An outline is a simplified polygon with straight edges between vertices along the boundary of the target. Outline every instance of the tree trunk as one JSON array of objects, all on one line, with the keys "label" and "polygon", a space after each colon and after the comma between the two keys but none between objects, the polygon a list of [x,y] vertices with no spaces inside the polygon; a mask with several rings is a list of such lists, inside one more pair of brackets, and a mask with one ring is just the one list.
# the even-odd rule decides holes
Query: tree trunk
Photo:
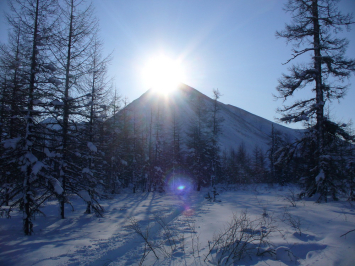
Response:
[{"label": "tree trunk", "polygon": [[[32,146],[28,144],[32,142],[33,122],[32,114],[33,108],[33,101],[35,86],[36,62],[37,43],[38,29],[39,0],[36,0],[36,7],[34,23],[33,42],[32,49],[31,66],[30,79],[28,101],[28,109],[27,118],[26,125],[27,123],[26,132],[26,145],[28,153],[32,153]],[[28,165],[26,171],[24,194],[24,206],[25,216],[23,220],[24,224],[24,231],[25,235],[31,235],[32,231],[32,227],[31,198],[31,177],[32,169],[31,162],[27,161]]]},{"label": "tree trunk", "polygon": [[[318,8],[318,0],[312,0],[312,7],[313,23],[314,33],[313,37],[314,43],[314,67],[316,71],[316,80],[315,78],[316,86],[316,116],[317,120],[316,124],[317,144],[317,160],[318,168],[316,174],[324,174],[323,180],[318,181],[323,183],[323,185],[316,184],[317,180],[315,180],[316,191],[321,193],[320,201],[323,197],[326,200],[327,189],[324,183],[327,178],[323,168],[324,168],[322,155],[324,154],[324,100],[322,78],[322,66],[320,34],[320,30]],[[314,189],[309,195],[314,194]]]},{"label": "tree trunk", "polygon": [[317,140],[318,158],[318,162],[319,172],[322,168],[322,162],[321,155],[323,154],[324,146],[324,130],[323,126],[324,118],[324,103],[323,94],[322,73],[321,58],[320,35],[320,31],[318,9],[318,0],[313,0],[312,7],[313,18],[314,34],[314,67],[316,71],[316,104],[317,112],[316,110],[317,120],[316,128],[317,132]]},{"label": "tree trunk", "polygon": [[64,207],[65,203],[66,185],[66,175],[65,171],[64,164],[67,159],[68,128],[69,118],[69,80],[71,61],[71,48],[72,44],[73,22],[73,15],[74,9],[73,11],[74,5],[73,0],[71,0],[71,8],[69,32],[67,50],[67,59],[66,66],[65,81],[64,102],[63,100],[64,105],[63,116],[63,130],[62,134],[63,146],[63,156],[61,164],[62,178],[62,185],[63,191],[62,196],[60,202],[60,210],[61,218],[64,219],[65,217],[65,212]]}]

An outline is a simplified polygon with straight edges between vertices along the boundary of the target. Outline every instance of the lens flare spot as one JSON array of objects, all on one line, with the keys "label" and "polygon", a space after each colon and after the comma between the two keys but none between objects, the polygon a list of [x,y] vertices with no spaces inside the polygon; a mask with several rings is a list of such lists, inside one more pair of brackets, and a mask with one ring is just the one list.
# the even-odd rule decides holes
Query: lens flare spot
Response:
[{"label": "lens flare spot", "polygon": [[183,185],[181,185],[177,187],[178,190],[182,190],[186,187]]},{"label": "lens flare spot", "polygon": [[184,212],[183,210],[183,215],[186,216],[193,216],[195,212],[194,211],[194,210],[187,206],[186,205]]}]

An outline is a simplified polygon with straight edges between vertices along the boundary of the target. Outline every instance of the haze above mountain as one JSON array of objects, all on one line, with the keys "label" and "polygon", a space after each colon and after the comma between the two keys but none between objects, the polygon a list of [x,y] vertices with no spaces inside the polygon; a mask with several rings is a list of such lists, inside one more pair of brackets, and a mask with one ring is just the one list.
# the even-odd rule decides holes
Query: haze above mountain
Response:
[{"label": "haze above mountain", "polygon": [[[124,110],[129,112],[134,118],[135,123],[145,130],[148,135],[150,129],[155,137],[158,126],[160,131],[159,135],[169,138],[169,133],[171,137],[174,118],[180,124],[181,128],[182,139],[185,139],[189,127],[196,116],[193,106],[195,98],[201,97],[207,109],[212,109],[214,100],[195,89],[185,84],[180,84],[176,90],[168,94],[163,94],[150,89],[140,97],[129,104],[120,111],[121,115]],[[300,134],[301,130],[288,128],[248,112],[235,106],[223,104],[222,102],[218,102],[219,111],[218,116],[223,120],[221,123],[221,133],[219,137],[219,144],[222,151],[228,151],[231,149],[237,150],[243,142],[248,152],[250,152],[257,146],[267,151],[273,124],[274,129],[285,135],[288,135],[291,139]]]}]

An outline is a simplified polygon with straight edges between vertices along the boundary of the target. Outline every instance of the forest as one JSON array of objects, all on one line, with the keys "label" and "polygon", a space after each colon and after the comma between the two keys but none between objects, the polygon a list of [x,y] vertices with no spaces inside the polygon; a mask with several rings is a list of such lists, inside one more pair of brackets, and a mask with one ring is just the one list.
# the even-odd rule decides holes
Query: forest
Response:
[{"label": "forest", "polygon": [[[207,103],[204,97],[191,97],[191,105],[195,114],[186,121],[174,120],[174,113],[168,126],[159,124],[160,110],[152,110],[148,121],[138,121],[127,100],[117,93],[113,79],[107,75],[111,56],[103,54],[103,42],[99,36],[99,24],[95,17],[93,6],[80,0],[16,0],[10,2],[10,12],[6,15],[9,26],[9,42],[0,46],[0,213],[3,218],[10,218],[15,211],[23,212],[23,231],[25,235],[33,234],[33,219],[42,213],[42,207],[50,200],[57,200],[61,220],[67,216],[65,206],[72,204],[68,197],[76,194],[85,202],[87,215],[93,213],[102,218],[105,210],[100,201],[129,188],[131,193],[146,192],[164,192],[169,190],[168,180],[188,176],[194,190],[230,185],[244,185],[261,183],[282,185],[297,184],[301,186],[300,198],[318,196],[316,201],[325,202],[343,197],[350,201],[355,201],[355,139],[351,125],[330,120],[324,109],[325,102],[341,99],[348,88],[340,82],[355,72],[355,61],[345,58],[347,40],[338,38],[333,32],[355,23],[350,15],[341,15],[336,8],[336,1],[325,0],[313,1],[289,0],[285,11],[293,13],[293,22],[275,35],[295,43],[290,61],[310,52],[315,54],[307,64],[291,66],[289,74],[283,74],[279,81],[277,98],[285,99],[291,97],[296,90],[310,87],[315,97],[296,101],[288,106],[283,106],[278,110],[282,115],[281,122],[289,123],[303,121],[305,128],[300,138],[290,137],[275,129],[265,133],[269,139],[268,150],[255,145],[254,150],[248,150],[242,143],[237,150],[221,150],[219,146],[223,120],[218,103],[221,93],[216,89],[212,91],[212,97]],[[187,130],[182,130],[182,123],[187,124]]]}]

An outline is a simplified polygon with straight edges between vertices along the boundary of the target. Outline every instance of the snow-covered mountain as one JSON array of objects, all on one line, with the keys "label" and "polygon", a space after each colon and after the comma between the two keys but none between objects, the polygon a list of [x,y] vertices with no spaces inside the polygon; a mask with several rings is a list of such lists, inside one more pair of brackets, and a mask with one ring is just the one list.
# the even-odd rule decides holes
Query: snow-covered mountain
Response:
[{"label": "snow-covered mountain", "polygon": [[[185,84],[180,84],[176,90],[168,94],[162,94],[153,90],[149,90],[140,97],[129,104],[126,108],[135,120],[143,128],[149,130],[159,125],[163,136],[169,133],[169,129],[171,132],[173,118],[175,115],[175,120],[180,122],[182,134],[184,139],[188,126],[196,115],[193,109],[193,100],[201,96],[207,108],[213,107],[213,100],[195,89]],[[219,117],[223,118],[222,127],[222,132],[219,138],[219,143],[221,151],[233,149],[237,150],[240,144],[244,143],[247,150],[251,152],[256,145],[264,150],[268,149],[268,145],[273,124],[275,130],[287,135],[292,139],[300,134],[300,130],[291,129],[250,113],[235,106],[223,104],[222,102],[218,102],[219,109]]]}]

